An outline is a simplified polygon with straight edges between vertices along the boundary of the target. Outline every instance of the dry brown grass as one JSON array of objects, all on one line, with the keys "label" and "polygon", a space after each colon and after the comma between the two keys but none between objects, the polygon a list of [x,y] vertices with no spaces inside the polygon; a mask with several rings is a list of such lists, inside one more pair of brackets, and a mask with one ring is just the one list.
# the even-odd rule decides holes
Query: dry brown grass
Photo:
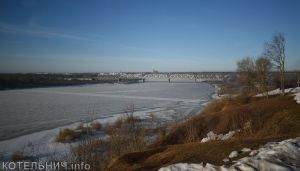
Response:
[{"label": "dry brown grass", "polygon": [[[176,125],[170,133],[160,138],[158,142],[152,145],[150,150],[139,152],[126,154],[110,162],[106,170],[126,170],[130,171],[137,170],[156,170],[161,167],[180,162],[209,163],[220,165],[224,164],[222,160],[227,157],[231,151],[242,149],[244,147],[253,148],[257,148],[261,145],[271,141],[277,141],[289,138],[300,136],[300,105],[295,102],[292,96],[273,96],[268,99],[264,98],[250,98],[246,96],[237,96],[239,97],[225,99],[216,101],[210,104],[198,115],[188,120]],[[213,141],[206,143],[200,143],[199,140],[206,136],[209,131],[213,131],[218,134],[237,129],[242,130],[231,139],[226,141]]]},{"label": "dry brown grass", "polygon": [[264,144],[270,141],[278,141],[284,138],[279,138],[277,139],[238,139],[226,141],[214,141],[206,143],[202,143],[198,142],[181,144],[159,147],[141,152],[127,154],[111,162],[105,169],[107,171],[120,171],[118,170],[127,171],[153,171],[165,166],[180,162],[195,163],[210,163],[218,165],[223,165],[223,159],[228,157],[231,152],[235,150],[240,150],[245,147],[256,149],[262,144]]},{"label": "dry brown grass", "polygon": [[241,131],[238,136],[243,137],[243,136],[248,137],[249,136],[258,138],[269,137],[278,137],[286,135],[300,135],[300,105],[295,102],[292,96],[283,96],[270,97],[268,101],[264,98],[247,98],[238,96],[240,97],[218,100],[208,105],[200,114],[186,122],[180,124],[169,134],[155,145],[169,145],[190,142],[188,135],[189,135],[187,127],[193,126],[197,130],[193,130],[194,135],[198,135],[197,140],[204,138],[209,131],[213,131],[218,134],[222,133],[226,133],[232,130],[240,129]]},{"label": "dry brown grass", "polygon": [[56,142],[60,142],[64,143],[73,141],[79,138],[80,136],[80,132],[70,129],[66,128],[61,130],[60,130],[58,135],[56,137]]}]

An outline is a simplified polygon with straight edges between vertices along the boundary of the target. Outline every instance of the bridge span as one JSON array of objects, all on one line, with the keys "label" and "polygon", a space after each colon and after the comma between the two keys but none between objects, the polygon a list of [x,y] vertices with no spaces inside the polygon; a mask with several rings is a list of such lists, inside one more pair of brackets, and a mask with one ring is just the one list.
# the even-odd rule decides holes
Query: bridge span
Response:
[{"label": "bridge span", "polygon": [[191,81],[195,82],[212,81],[224,81],[229,80],[237,75],[236,74],[235,72],[168,72],[158,73],[146,72],[144,73],[121,73],[117,74],[120,78],[135,79],[137,79],[143,81],[143,82],[148,81],[163,81],[172,82]]}]

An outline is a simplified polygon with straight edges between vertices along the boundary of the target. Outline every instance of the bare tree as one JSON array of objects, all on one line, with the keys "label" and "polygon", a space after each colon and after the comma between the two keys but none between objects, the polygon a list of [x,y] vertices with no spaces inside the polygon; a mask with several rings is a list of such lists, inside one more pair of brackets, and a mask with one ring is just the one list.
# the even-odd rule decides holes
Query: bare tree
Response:
[{"label": "bare tree", "polygon": [[240,83],[244,86],[245,86],[248,93],[252,91],[254,87],[255,79],[255,64],[252,58],[248,57],[245,58],[237,62],[237,71],[239,74],[240,79]]},{"label": "bare tree", "polygon": [[264,56],[269,57],[273,63],[275,67],[279,70],[280,76],[280,80],[282,95],[286,94],[285,93],[285,57],[286,59],[285,52],[285,38],[283,34],[284,33],[275,33],[271,42],[267,42],[265,46],[265,49]]},{"label": "bare tree", "polygon": [[268,99],[268,88],[269,76],[269,72],[272,66],[270,59],[265,57],[260,57],[256,59],[255,63],[256,77],[258,85],[259,92],[265,94],[265,95]]}]

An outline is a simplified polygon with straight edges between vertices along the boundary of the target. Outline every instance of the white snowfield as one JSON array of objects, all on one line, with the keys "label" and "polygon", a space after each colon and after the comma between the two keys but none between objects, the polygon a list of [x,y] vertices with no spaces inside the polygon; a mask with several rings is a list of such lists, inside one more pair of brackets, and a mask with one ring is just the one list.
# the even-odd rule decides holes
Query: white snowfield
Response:
[{"label": "white snowfield", "polygon": [[[230,166],[216,166],[208,163],[205,165],[202,163],[198,164],[180,163],[175,164],[159,169],[159,171],[258,171],[256,170],[263,171],[300,171],[300,137],[292,139],[288,139],[280,142],[272,142],[268,143],[262,147],[257,150],[253,150],[249,153],[256,154],[255,156],[250,156],[242,158],[234,162],[234,164]],[[241,151],[237,153],[243,153],[242,149]],[[249,152],[249,150],[246,151]]]}]

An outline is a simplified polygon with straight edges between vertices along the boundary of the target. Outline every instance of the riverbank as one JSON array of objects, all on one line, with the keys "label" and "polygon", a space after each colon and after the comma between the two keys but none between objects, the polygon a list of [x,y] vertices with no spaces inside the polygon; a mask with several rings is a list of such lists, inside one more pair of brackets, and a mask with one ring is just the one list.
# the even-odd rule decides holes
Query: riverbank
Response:
[{"label": "riverbank", "polygon": [[[168,134],[149,149],[138,153],[131,153],[124,155],[113,161],[107,166],[105,170],[113,171],[118,170],[132,171],[133,170],[157,170],[164,167],[167,170],[174,170],[178,169],[187,170],[192,167],[209,169],[230,168],[237,161],[243,161],[246,156],[251,152],[256,150],[257,152],[261,151],[259,147],[268,143],[275,144],[281,144],[285,142],[290,142],[290,140],[284,141],[295,137],[298,142],[300,134],[300,105],[296,102],[294,93],[285,96],[275,95],[268,98],[264,97],[257,97],[239,96],[221,99],[211,103],[198,115],[187,121],[182,122]],[[260,169],[266,168],[268,169],[285,168],[287,165],[277,162],[273,156],[269,162],[257,161],[254,167]],[[212,131],[222,138],[227,132],[238,130],[230,139],[224,140],[220,140],[216,139],[213,141],[204,142],[203,139],[211,136],[210,132]],[[286,160],[292,168],[299,169],[300,158],[296,158],[296,160]],[[244,148],[249,152],[246,153],[239,152]],[[238,165],[243,167],[243,162]],[[248,158],[247,162],[253,159]]]}]

